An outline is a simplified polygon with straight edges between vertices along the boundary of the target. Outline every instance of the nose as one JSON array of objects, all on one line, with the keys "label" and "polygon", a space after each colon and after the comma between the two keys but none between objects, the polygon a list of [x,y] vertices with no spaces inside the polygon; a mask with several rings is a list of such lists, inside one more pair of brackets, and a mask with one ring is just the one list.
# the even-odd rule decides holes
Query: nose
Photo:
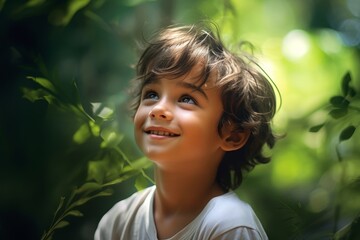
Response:
[{"label": "nose", "polygon": [[153,107],[153,108],[149,113],[150,118],[154,119],[159,120],[171,121],[173,118],[173,114],[167,107],[160,103]]}]

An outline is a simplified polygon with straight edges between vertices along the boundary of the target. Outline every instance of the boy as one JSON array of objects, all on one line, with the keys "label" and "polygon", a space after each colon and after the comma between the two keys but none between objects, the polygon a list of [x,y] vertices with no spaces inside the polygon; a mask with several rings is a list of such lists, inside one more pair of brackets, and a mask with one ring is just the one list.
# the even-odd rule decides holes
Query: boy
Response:
[{"label": "boy", "polygon": [[263,156],[261,150],[265,144],[272,148],[276,140],[269,125],[276,108],[275,95],[272,86],[262,74],[250,65],[247,57],[240,58],[225,49],[219,38],[208,29],[200,26],[168,27],[151,41],[143,53],[137,65],[137,74],[135,91],[134,110],[135,139],[140,148],[149,159],[154,162],[155,179],[156,185],[134,194],[130,197],[116,204],[101,220],[95,234],[96,240],[122,239],[268,239],[261,224],[250,206],[239,199],[231,190],[235,189],[241,184],[243,173],[251,169],[258,163],[267,163],[270,159]]}]

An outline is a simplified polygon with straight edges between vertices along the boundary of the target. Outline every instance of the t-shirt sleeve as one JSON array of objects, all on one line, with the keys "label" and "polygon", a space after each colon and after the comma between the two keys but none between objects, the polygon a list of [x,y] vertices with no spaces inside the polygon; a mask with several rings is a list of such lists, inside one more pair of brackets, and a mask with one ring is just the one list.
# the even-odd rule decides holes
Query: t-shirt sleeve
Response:
[{"label": "t-shirt sleeve", "polygon": [[265,237],[267,238],[262,237],[260,233],[255,229],[250,228],[246,227],[239,227],[232,229],[225,232],[219,235],[212,240],[226,240],[230,239],[237,240],[266,240],[269,238]]}]

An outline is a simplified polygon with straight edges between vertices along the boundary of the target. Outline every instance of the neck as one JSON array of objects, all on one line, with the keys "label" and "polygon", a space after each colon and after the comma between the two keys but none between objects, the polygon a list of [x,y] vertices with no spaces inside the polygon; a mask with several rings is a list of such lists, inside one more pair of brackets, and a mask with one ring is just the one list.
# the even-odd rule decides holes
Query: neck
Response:
[{"label": "neck", "polygon": [[209,169],[188,171],[190,170],[185,168],[180,172],[178,168],[174,171],[156,166],[155,169],[155,177],[157,188],[156,187],[155,206],[156,211],[160,211],[166,215],[191,212],[200,212],[211,198],[218,196],[224,193],[216,182],[216,170],[210,173]]}]

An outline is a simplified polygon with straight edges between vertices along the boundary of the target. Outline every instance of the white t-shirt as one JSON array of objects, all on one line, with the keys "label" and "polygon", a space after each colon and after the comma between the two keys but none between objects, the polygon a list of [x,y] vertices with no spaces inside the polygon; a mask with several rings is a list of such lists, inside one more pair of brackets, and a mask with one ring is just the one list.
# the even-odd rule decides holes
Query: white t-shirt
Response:
[{"label": "white t-shirt", "polygon": [[[167,240],[223,240],[228,239],[255,240],[263,240],[268,239],[263,227],[250,206],[246,203],[240,200],[234,192],[230,192],[214,198],[210,200],[198,216],[180,231]],[[95,233],[95,240],[158,240],[153,214],[153,204],[155,185],[134,194],[128,198],[119,202],[106,213],[101,220]]]}]

